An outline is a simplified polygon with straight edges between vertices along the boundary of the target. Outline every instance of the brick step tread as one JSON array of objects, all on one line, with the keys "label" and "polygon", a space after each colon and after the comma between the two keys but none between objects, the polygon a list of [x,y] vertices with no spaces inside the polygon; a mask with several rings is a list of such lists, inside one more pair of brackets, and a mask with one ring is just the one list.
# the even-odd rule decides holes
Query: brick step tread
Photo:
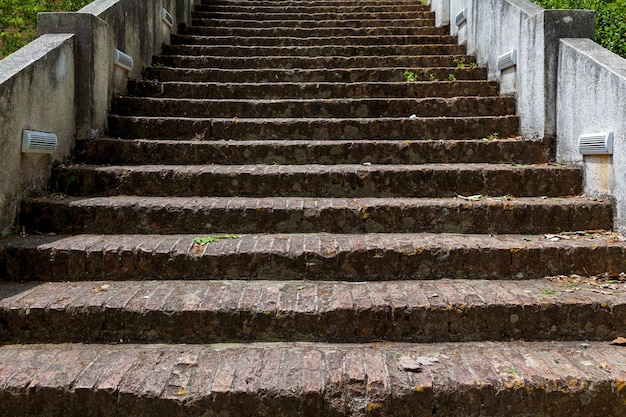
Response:
[{"label": "brick step tread", "polygon": [[358,46],[391,45],[429,45],[433,44],[448,45],[457,45],[455,36],[434,35],[366,36],[328,37],[253,37],[243,38],[236,36],[208,36],[178,35],[174,34],[171,38],[172,45],[230,45],[231,47],[238,46],[300,46],[333,45]]},{"label": "brick step tread", "polygon": [[175,115],[183,117],[212,117],[216,118],[231,117],[248,118],[260,115],[267,118],[293,118],[308,117],[312,115],[323,118],[388,117],[407,117],[412,114],[421,117],[453,117],[488,116],[504,116],[516,113],[516,101],[514,97],[495,96],[487,97],[422,98],[418,99],[398,98],[303,99],[201,99],[179,98],[119,97],[113,99],[110,112],[117,115],[132,116],[169,117]]},{"label": "brick step tread", "polygon": [[[11,237],[0,240],[0,274],[8,281],[51,281],[189,279],[345,280],[350,281],[428,280],[446,278],[491,279],[495,280],[540,278],[545,276],[578,274],[585,276],[626,271],[626,243],[607,234],[595,233],[588,236],[552,238],[540,235],[431,234],[427,233],[409,234],[242,234],[203,244],[197,239],[217,234],[157,235],[67,235]],[[234,226],[223,233],[236,233]]]},{"label": "brick step tread", "polygon": [[456,67],[455,61],[463,60],[470,64],[474,62],[474,58],[462,55],[402,55],[380,56],[358,56],[354,57],[336,56],[310,57],[280,56],[246,57],[222,57],[175,55],[162,55],[153,57],[153,64],[178,67],[191,68],[256,69],[281,68],[286,69],[313,69],[352,68],[359,67],[364,68],[388,66],[393,67]]},{"label": "brick step tread", "polygon": [[429,8],[414,4],[396,4],[374,5],[363,5],[359,4],[347,5],[334,5],[337,3],[326,3],[328,4],[314,5],[311,4],[305,5],[286,4],[282,5],[262,5],[216,4],[196,5],[195,10],[199,12],[206,12],[235,13],[242,12],[247,13],[251,12],[260,13],[330,13],[336,14],[355,13],[403,12],[407,11],[412,12],[422,11],[423,12],[430,12]]},{"label": "brick step tread", "polygon": [[295,27],[286,28],[282,27],[255,28],[243,26],[244,27],[202,27],[194,26],[182,29],[182,33],[186,34],[208,36],[228,36],[257,37],[270,36],[281,37],[285,36],[310,37],[352,36],[397,35],[449,35],[448,29],[444,27],[425,26],[419,27],[398,27],[394,26],[371,28],[349,28],[341,26],[332,28],[332,27],[301,28]]},{"label": "brick step tread", "polygon": [[219,27],[226,28],[230,27],[267,28],[310,28],[314,29],[321,28],[351,28],[360,29],[381,28],[385,29],[390,27],[397,28],[409,28],[434,26],[435,22],[434,16],[426,18],[412,18],[398,19],[388,18],[366,19],[356,19],[304,20],[252,20],[231,18],[229,19],[205,18],[192,18],[191,22],[192,26],[199,27]]},{"label": "brick step tread", "polygon": [[314,162],[320,164],[415,164],[438,163],[501,163],[538,164],[547,162],[546,147],[542,141],[517,138],[486,140],[465,140],[455,139],[424,141],[292,141],[288,140],[244,141],[183,141],[140,139],[105,138],[77,143],[78,160],[88,164],[144,164],[148,161],[153,164],[187,165],[196,164],[231,164],[235,165],[252,164],[309,164]]},{"label": "brick step tread", "polygon": [[379,56],[383,55],[392,56],[401,56],[458,55],[464,54],[466,49],[464,45],[429,44],[415,45],[330,45],[323,44],[311,46],[274,46],[254,45],[250,46],[242,45],[163,45],[162,55],[221,57],[243,57],[247,58],[260,57],[283,57],[287,56],[300,57],[336,57],[340,56],[355,57]]},{"label": "brick step tread", "polygon": [[[313,99],[355,99],[378,98],[390,99],[395,98],[407,99],[420,98],[487,97],[498,96],[498,83],[494,81],[474,80],[463,80],[449,81],[449,74],[454,74],[451,70],[442,81],[390,82],[290,82],[272,81],[257,83],[247,81],[243,82],[241,77],[247,74],[237,72],[226,74],[233,82],[189,82],[171,81],[163,82],[146,80],[128,82],[129,95],[177,98],[215,99],[286,99],[290,98]],[[307,73],[302,73],[303,77],[308,77]]]},{"label": "brick step tread", "polygon": [[257,341],[309,341],[351,343],[379,340],[414,343],[529,340],[611,340],[626,332],[626,283],[612,284],[609,290],[598,285],[571,286],[553,279],[519,281],[445,280],[433,281],[347,282],[303,281],[116,281],[37,283],[0,283],[0,319],[4,343],[116,343],[122,340],[131,340],[135,343],[203,343]]},{"label": "brick step tread", "polygon": [[61,185],[68,184],[68,191],[75,196],[133,195],[156,196],[231,196],[254,197],[281,196],[320,197],[453,197],[457,194],[467,196],[480,194],[495,196],[511,195],[517,197],[578,195],[582,193],[582,171],[576,167],[563,167],[547,165],[485,164],[358,165],[346,164],[323,165],[315,164],[293,165],[132,165],[108,166],[73,165],[57,167],[54,172],[56,182]]},{"label": "brick step tread", "polygon": [[236,36],[212,36],[190,35],[179,35],[173,34],[171,40],[173,45],[202,46],[240,46],[291,47],[350,46],[369,47],[385,45],[410,45],[414,46],[427,45],[457,45],[456,37],[448,35],[401,35],[379,36],[349,36],[341,37],[333,36],[323,37],[319,36],[307,37],[297,37],[293,36],[285,37],[253,37],[243,38]]},{"label": "brick step tread", "polygon": [[[430,77],[447,82],[450,78],[450,73],[459,82],[469,80],[479,80],[483,81],[487,79],[487,72],[485,68],[468,68],[445,67],[423,68],[355,68],[333,69],[255,69],[180,68],[161,66],[152,66],[146,68],[144,80],[154,82],[158,80],[162,82],[220,82],[241,83],[243,79],[247,83],[299,83],[308,82],[327,83],[336,82],[349,83],[364,82],[407,83],[404,74],[407,70],[413,73],[417,80],[432,82]],[[410,90],[405,90],[405,96],[416,96],[419,91],[407,86]],[[423,88],[425,83],[421,83],[419,87]],[[439,89],[444,90],[440,84]]]},{"label": "brick step tread", "polygon": [[609,229],[613,226],[612,202],[595,201],[588,197],[534,198],[487,197],[474,202],[463,198],[431,199],[399,198],[318,198],[284,197],[248,198],[240,197],[169,197],[113,196],[88,198],[61,198],[49,197],[28,199],[22,204],[21,219],[27,230],[42,233],[164,233],[169,234],[192,233],[219,233],[232,227],[239,233],[304,233],[321,232],[344,233],[412,233],[421,232],[442,233],[523,233],[534,234],[576,230]]},{"label": "brick step tread", "polygon": [[408,113],[406,117],[356,118],[236,118],[189,118],[167,117],[141,117],[108,115],[108,135],[124,138],[148,138],[214,140],[285,139],[309,139],[318,140],[351,139],[357,140],[368,139],[442,139],[462,136],[473,139],[487,137],[496,133],[502,137],[516,136],[519,130],[519,117],[511,115],[499,116],[455,117],[421,117],[411,118]]},{"label": "brick step tread", "polygon": [[296,9],[285,9],[281,11],[268,11],[256,10],[252,8],[244,11],[214,10],[207,11],[199,10],[192,12],[192,18],[199,19],[238,20],[263,21],[288,21],[292,20],[305,21],[348,21],[359,20],[368,21],[387,20],[430,19],[434,16],[434,12],[423,10],[381,10],[368,12],[351,10],[326,11],[314,8],[304,11]]},{"label": "brick step tread", "polygon": [[262,6],[270,6],[286,8],[287,7],[315,7],[338,6],[362,7],[367,6],[378,6],[391,7],[399,5],[409,5],[415,9],[430,10],[430,6],[417,3],[413,0],[327,0],[325,1],[319,0],[308,1],[298,0],[235,0],[231,1],[227,0],[205,0],[200,3],[199,7],[213,6],[214,5],[255,7]]},{"label": "brick step tread", "polygon": [[[362,344],[276,343],[189,345],[166,344],[146,345],[129,344],[109,345],[9,345],[0,347],[0,399],[8,415],[87,417],[109,415],[124,417],[185,416],[211,415],[246,417],[265,415],[280,417],[307,416],[364,416],[432,417],[434,409],[439,415],[504,415],[514,417],[542,416],[563,417],[587,415],[619,416],[623,413],[626,349],[603,342],[571,342],[481,342],[425,344],[385,343]],[[427,362],[418,373],[399,370],[402,362]]]}]

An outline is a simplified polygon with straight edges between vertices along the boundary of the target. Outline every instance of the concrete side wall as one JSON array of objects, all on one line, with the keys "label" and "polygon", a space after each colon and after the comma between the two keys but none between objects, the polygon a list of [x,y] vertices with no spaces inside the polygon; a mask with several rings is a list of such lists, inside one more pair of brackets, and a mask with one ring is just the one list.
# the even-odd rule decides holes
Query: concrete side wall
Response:
[{"label": "concrete side wall", "polygon": [[[595,31],[595,13],[587,11],[561,10],[545,10],[527,0],[431,0],[431,10],[448,12],[448,16],[437,20],[443,22],[450,22],[450,33],[459,36],[459,42],[467,45],[469,53],[476,55],[478,64],[489,68],[489,78],[501,81],[501,93],[506,94],[517,94],[518,112],[521,119],[521,133],[527,137],[552,138],[556,135],[556,76],[558,57],[558,42],[560,38],[593,38]],[[497,62],[499,56],[514,49],[517,51],[517,66],[502,71],[498,71]],[[455,21],[456,14],[463,8],[467,8],[467,21],[457,28]]]},{"label": "concrete side wall", "polygon": [[[437,22],[441,27],[450,24],[450,33],[459,37],[459,43],[467,45],[468,53],[476,55],[479,65],[489,67],[489,77],[501,81],[501,93],[516,94],[523,136],[548,139],[550,144],[556,139],[556,159],[560,162],[585,166],[585,192],[592,195],[615,198],[616,204],[615,229],[626,232],[626,89],[626,60],[608,51],[592,41],[595,33],[595,12],[575,10],[545,10],[526,0],[431,0],[431,9],[444,15],[437,18]],[[582,156],[577,148],[579,135],[609,131],[614,133],[614,154],[609,156]],[[497,56],[513,49],[517,50],[518,62],[515,67],[502,71],[497,68]],[[463,7],[467,8],[467,22],[457,27],[455,17]]]},{"label": "concrete side wall", "polygon": [[[75,125],[75,97],[74,56],[75,38],[72,34],[43,36],[0,61],[0,155],[2,155],[2,175],[0,175],[0,234],[5,234],[11,231],[19,202],[30,193],[48,183],[51,162],[62,159],[68,155],[73,144]],[[21,138],[23,129],[57,133],[58,137],[58,148],[54,155],[26,154],[21,153]]]},{"label": "concrete side wall", "polygon": [[[78,107],[77,124],[77,140],[94,138],[102,135],[106,127],[106,116],[111,97],[116,93],[124,93],[128,77],[135,78],[140,76],[143,65],[150,63],[153,55],[158,52],[164,43],[169,43],[170,34],[176,32],[178,23],[186,23],[177,18],[189,19],[192,6],[198,0],[97,0],[75,13],[40,13],[38,20],[39,35],[51,33],[74,33],[78,36],[77,87],[77,95],[86,102]],[[130,72],[113,64],[114,49],[119,49],[133,58],[134,66]],[[164,7],[175,17],[175,25],[170,29],[161,18],[161,12]]]},{"label": "concrete side wall", "polygon": [[[613,196],[616,202],[616,211],[615,228],[623,232],[626,230],[626,99],[626,60],[587,39],[563,39],[561,43],[558,73],[559,81],[557,95],[557,159],[565,163],[583,164],[585,169],[585,190],[588,194],[600,196]],[[614,132],[614,147],[612,156],[582,156],[578,150],[578,138],[583,134],[599,133],[600,132]]]},{"label": "concrete side wall", "polygon": [[[107,112],[112,94],[125,91],[128,77],[139,77],[144,64],[149,64],[153,55],[159,53],[163,43],[167,43],[171,32],[175,32],[179,24],[189,23],[192,6],[200,0],[97,0],[75,13],[43,13],[39,15],[38,26],[40,37],[30,44],[0,61],[0,151],[3,169],[0,178],[0,235],[15,232],[15,220],[20,201],[28,195],[46,188],[50,184],[50,164],[68,158],[76,140],[97,137],[105,132]],[[52,132],[58,135],[59,147],[53,156],[21,154],[21,136],[24,129]],[[134,59],[134,68],[130,72],[113,65],[115,47],[128,54]],[[161,8],[166,8],[175,18],[175,25],[170,29],[161,19]]]}]

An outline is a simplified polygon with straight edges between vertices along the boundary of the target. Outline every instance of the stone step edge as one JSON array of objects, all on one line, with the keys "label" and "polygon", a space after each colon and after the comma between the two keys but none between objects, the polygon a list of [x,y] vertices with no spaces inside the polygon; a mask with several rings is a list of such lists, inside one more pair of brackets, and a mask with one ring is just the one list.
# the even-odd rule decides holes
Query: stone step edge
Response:
[{"label": "stone step edge", "polygon": [[218,5],[233,5],[237,6],[244,5],[250,6],[271,5],[283,6],[290,5],[298,6],[309,5],[355,5],[359,6],[364,5],[387,5],[408,4],[416,8],[429,9],[427,5],[416,4],[414,0],[329,0],[315,0],[311,1],[287,0],[273,0],[269,1],[265,0],[242,0],[230,1],[222,0],[218,1],[210,0],[204,0],[199,4],[207,6]]},{"label": "stone step edge", "polygon": [[[287,36],[278,38],[269,36],[262,36],[252,37],[251,40],[257,39],[260,40],[289,40],[296,41],[300,40],[315,41],[319,41],[326,45],[335,45],[331,40],[360,40],[365,41],[375,39],[384,39],[384,40],[396,38],[403,40],[422,40],[445,39],[449,41],[448,43],[432,42],[429,44],[440,45],[458,45],[454,36],[450,35],[421,35],[374,35],[346,36],[342,37],[336,36],[324,36],[302,37]],[[197,45],[193,42],[187,43],[183,42],[186,40],[203,40],[207,38],[211,38],[227,40],[233,40],[233,46],[239,37],[232,35],[216,35],[212,36],[202,35],[172,34],[172,38],[178,41],[172,45]],[[430,43],[413,43],[409,45],[425,45]],[[386,43],[384,44],[364,44],[373,46],[380,45],[389,45]],[[396,43],[390,43],[396,45]]]},{"label": "stone step edge", "polygon": [[67,184],[67,191],[75,196],[119,194],[167,197],[174,195],[190,197],[203,196],[225,196],[259,197],[278,196],[320,197],[331,195],[338,197],[453,197],[459,195],[470,196],[479,194],[497,196],[511,195],[520,197],[582,195],[582,172],[579,167],[542,164],[531,165],[478,163],[460,164],[456,163],[394,164],[305,164],[291,165],[269,164],[227,165],[202,163],[197,165],[163,165],[146,163],[138,165],[61,165],[54,169],[55,181],[62,185]]},{"label": "stone step edge", "polygon": [[0,347],[0,399],[7,415],[51,416],[57,414],[61,403],[66,417],[106,415],[145,417],[163,415],[197,415],[201,412],[224,417],[270,415],[278,417],[319,416],[389,415],[418,417],[431,416],[434,410],[441,415],[504,415],[517,417],[540,414],[561,417],[576,415],[621,415],[623,410],[626,358],[623,347],[594,342],[563,342],[559,343],[476,343],[419,345],[385,343],[361,345],[344,345],[301,343],[278,343],[234,345],[75,345],[12,345]]},{"label": "stone step edge", "polygon": [[22,224],[29,226],[23,230],[44,233],[151,233],[156,230],[165,233],[219,232],[235,224],[239,233],[282,232],[341,232],[345,233],[390,232],[523,233],[556,233],[563,231],[586,229],[605,229],[613,227],[613,203],[606,201],[594,201],[589,198],[566,197],[554,198],[524,198],[471,196],[452,199],[406,198],[338,198],[284,197],[251,198],[235,197],[175,197],[112,196],[79,198],[30,198],[22,204]]},{"label": "stone step edge", "polygon": [[228,21],[237,20],[244,20],[252,22],[277,21],[322,21],[345,20],[349,21],[362,20],[362,21],[413,20],[431,19],[433,15],[432,11],[416,10],[412,10],[396,11],[392,10],[371,12],[353,11],[330,12],[319,9],[316,11],[311,11],[303,12],[296,9],[285,9],[281,11],[263,11],[255,10],[230,12],[217,10],[207,11],[194,11],[191,15],[192,19],[205,20],[224,20]]},{"label": "stone step edge", "polygon": [[260,114],[267,118],[275,117],[297,119],[314,115],[320,117],[340,119],[360,116],[368,118],[375,117],[409,117],[409,113],[415,114],[410,118],[423,117],[463,117],[486,116],[506,116],[516,113],[516,101],[514,97],[494,96],[470,96],[399,98],[330,98],[326,99],[278,98],[274,99],[258,98],[198,98],[186,97],[182,94],[178,97],[169,97],[165,93],[162,97],[140,96],[125,96],[113,98],[109,114],[124,116],[159,117],[169,117],[174,114],[186,117],[198,117],[229,118],[236,114],[239,119],[256,117]]},{"label": "stone step edge", "polygon": [[509,162],[537,164],[548,162],[548,151],[542,141],[521,138],[495,139],[490,141],[453,139],[430,141],[411,140],[407,141],[308,141],[304,140],[228,141],[206,141],[202,142],[186,140],[121,139],[109,137],[102,137],[97,140],[81,141],[77,145],[78,161],[89,164],[141,164],[150,158],[153,163],[174,164],[208,164],[212,163],[225,164],[305,164],[315,161],[319,163],[359,164],[368,163],[374,164],[411,163],[415,164],[452,162],[463,163],[498,163]]},{"label": "stone step edge", "polygon": [[281,340],[286,341],[367,342],[373,339],[390,341],[427,343],[436,342],[534,340],[611,340],[626,332],[626,281],[610,284],[580,276],[519,281],[451,280],[446,279],[426,282],[393,281],[384,283],[366,282],[359,283],[312,281],[119,281],[24,283],[20,284],[0,283],[0,320],[4,343],[61,343],[66,342],[115,343],[121,340],[131,340],[136,343],[192,343]]},{"label": "stone step edge", "polygon": [[602,233],[576,239],[567,236],[446,234],[419,233],[359,234],[284,234],[232,235],[236,230],[228,230],[218,234],[156,235],[65,235],[12,237],[0,240],[0,274],[8,280],[43,280],[47,281],[121,279],[262,279],[269,277],[280,280],[301,279],[361,281],[366,280],[422,280],[443,278],[504,279],[525,279],[564,274],[594,275],[604,273],[620,273],[626,271],[626,243],[609,233]]}]

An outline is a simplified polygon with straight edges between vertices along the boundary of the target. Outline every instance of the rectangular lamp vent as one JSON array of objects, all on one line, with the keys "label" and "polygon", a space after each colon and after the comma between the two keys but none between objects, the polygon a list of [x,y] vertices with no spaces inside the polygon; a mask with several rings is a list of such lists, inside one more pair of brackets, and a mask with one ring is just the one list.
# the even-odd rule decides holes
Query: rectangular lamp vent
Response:
[{"label": "rectangular lamp vent", "polygon": [[133,61],[132,57],[117,49],[115,49],[114,63],[118,66],[127,70],[132,70],[134,64]]},{"label": "rectangular lamp vent", "polygon": [[174,24],[174,19],[172,15],[164,8],[162,8],[162,14],[161,12],[162,20],[171,28]]},{"label": "rectangular lamp vent", "polygon": [[613,153],[613,132],[605,132],[601,133],[596,133],[581,135],[579,138],[578,145],[580,153],[584,155],[604,155]]},{"label": "rectangular lamp vent", "polygon": [[468,9],[464,8],[457,14],[455,19],[457,27],[458,26],[459,26],[466,22],[467,18],[467,10]]},{"label": "rectangular lamp vent", "polygon": [[513,50],[506,53],[498,57],[498,69],[501,71],[505,69],[511,68],[517,64],[517,53],[516,49],[513,49]]},{"label": "rectangular lamp vent", "polygon": [[24,130],[22,137],[22,153],[52,154],[57,148],[58,141],[56,134],[36,131]]}]

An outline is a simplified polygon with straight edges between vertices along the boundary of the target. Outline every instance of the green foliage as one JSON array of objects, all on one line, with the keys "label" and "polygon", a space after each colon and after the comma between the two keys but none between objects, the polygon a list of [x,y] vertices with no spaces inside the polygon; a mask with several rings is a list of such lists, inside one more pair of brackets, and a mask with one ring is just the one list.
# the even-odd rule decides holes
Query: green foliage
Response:
[{"label": "green foliage", "polygon": [[477,67],[476,63],[467,63],[465,59],[465,57],[458,57],[453,59],[453,61],[456,66],[457,69],[474,69]]},{"label": "green foliage", "polygon": [[530,0],[543,8],[552,9],[582,9],[595,10],[597,23],[596,34],[596,41],[601,45],[613,52],[626,58],[626,0]]},{"label": "green foliage", "polygon": [[417,75],[413,72],[408,70],[405,70],[403,74],[406,81],[409,82],[414,82],[418,81]]},{"label": "green foliage", "polygon": [[230,239],[238,239],[240,235],[234,234],[229,234],[225,235],[211,236],[198,237],[194,239],[194,243],[201,246],[205,245],[209,243],[215,242],[219,240]]},{"label": "green foliage", "polygon": [[0,59],[22,47],[37,37],[36,22],[37,24],[37,14],[41,12],[52,11],[74,11],[78,10],[93,0],[0,0]]}]

